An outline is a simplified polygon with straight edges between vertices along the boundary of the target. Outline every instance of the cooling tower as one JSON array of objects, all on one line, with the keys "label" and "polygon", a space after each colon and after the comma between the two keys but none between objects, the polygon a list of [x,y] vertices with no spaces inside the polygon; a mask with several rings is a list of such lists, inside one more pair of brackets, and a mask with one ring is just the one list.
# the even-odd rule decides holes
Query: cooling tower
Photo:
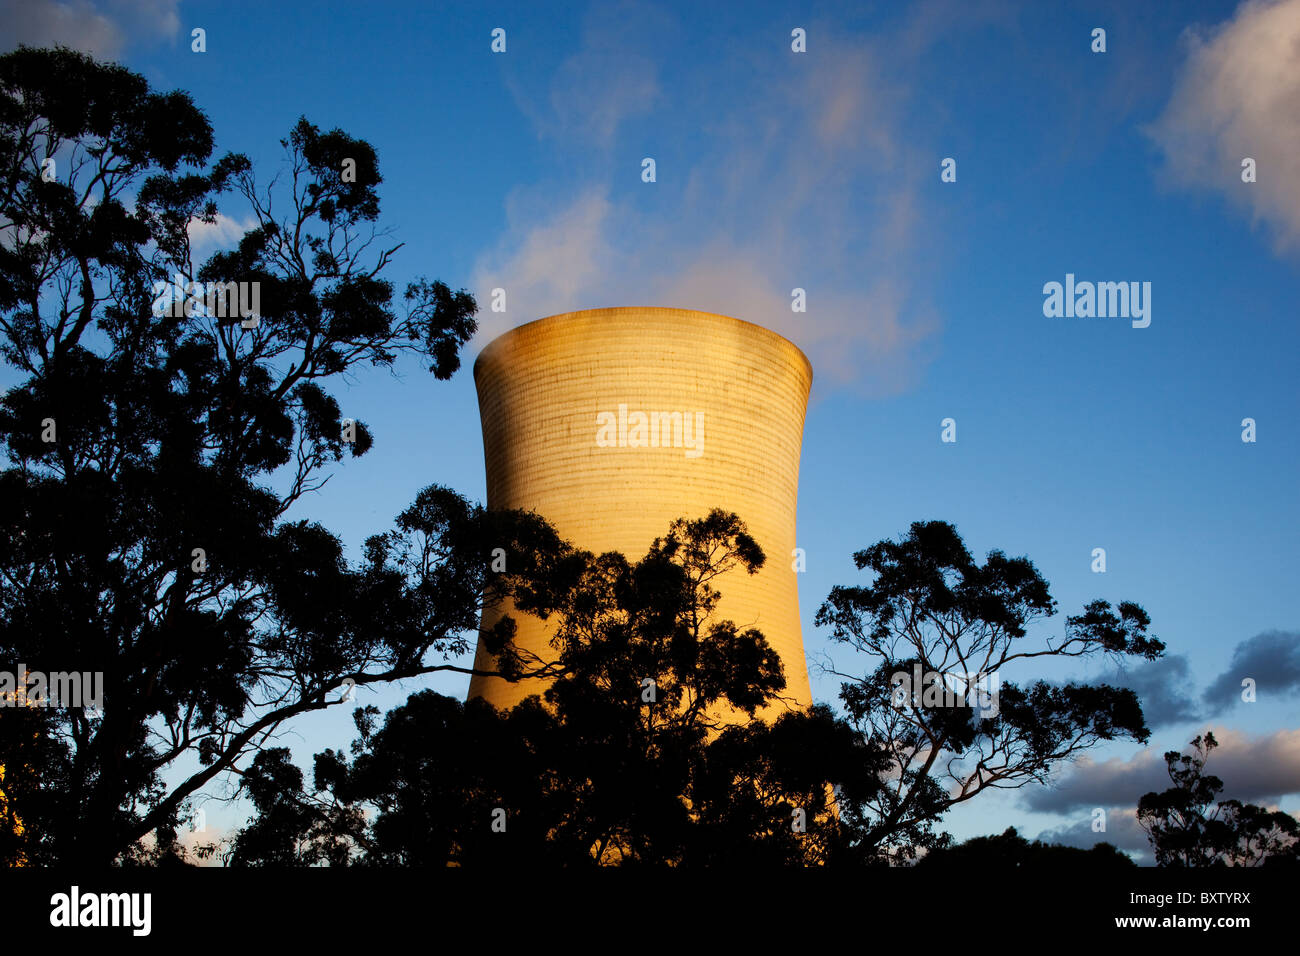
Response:
[{"label": "cooling tower", "polygon": [[[573,545],[597,553],[616,549],[636,562],[677,517],[701,518],[716,506],[740,515],[767,558],[755,576],[736,568],[714,582],[722,596],[714,619],[759,629],[782,658],[791,706],[809,706],[811,698],[799,618],[796,574],[792,568],[801,437],[812,376],[809,360],[790,341],[760,326],[718,314],[667,308],[605,308],[562,314],[527,323],[492,340],[476,359],[474,370],[482,421],[489,509],[531,509],[545,518]],[[545,688],[537,682],[474,676],[468,692],[504,709]],[[516,612],[518,645],[551,659],[548,623]],[[480,642],[475,669],[490,669],[493,661]],[[483,616],[487,628],[499,613]]]}]

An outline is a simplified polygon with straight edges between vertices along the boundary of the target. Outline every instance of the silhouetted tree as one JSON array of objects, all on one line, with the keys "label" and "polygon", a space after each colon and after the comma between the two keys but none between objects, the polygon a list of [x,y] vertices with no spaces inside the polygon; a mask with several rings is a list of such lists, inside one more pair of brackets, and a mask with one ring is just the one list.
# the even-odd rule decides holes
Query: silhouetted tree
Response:
[{"label": "silhouetted tree", "polygon": [[[878,766],[858,735],[826,708],[781,713],[771,725],[753,718],[758,709],[781,699],[781,662],[760,632],[714,618],[719,594],[711,583],[723,570],[759,568],[765,557],[737,517],[716,510],[701,520],[680,520],[634,565],[615,552],[597,556],[576,551],[551,564],[547,601],[555,621],[554,658],[546,662],[553,682],[545,692],[502,714],[478,699],[464,705],[428,692],[414,695],[373,731],[374,711],[357,711],[359,738],[351,761],[333,750],[317,755],[313,791],[275,764],[252,768],[259,778],[247,781],[261,815],[235,839],[229,858],[235,864],[283,861],[318,862],[337,835],[346,833],[362,863],[498,865],[517,860],[575,865],[614,864],[808,863],[829,861],[848,841],[831,809],[832,782],[864,798],[879,785]],[[339,823],[327,834],[315,825],[322,806],[338,807]],[[372,811],[370,828],[359,833],[350,825],[362,805]]]},{"label": "silhouetted tree", "polygon": [[[773,721],[730,726],[709,745],[691,790],[698,815],[686,863],[730,866],[787,864],[802,865],[859,864],[863,862],[858,831],[840,815],[839,806],[860,804],[877,795],[885,784],[886,752],[822,704],[807,711],[783,712]],[[805,827],[796,831],[796,819]]]},{"label": "silhouetted tree", "polygon": [[1138,819],[1152,845],[1157,865],[1179,867],[1244,866],[1300,862],[1300,824],[1292,815],[1233,800],[1214,801],[1225,785],[1219,777],[1203,773],[1208,756],[1219,745],[1211,731],[1192,740],[1193,755],[1170,751],[1164,754],[1173,787],[1161,792],[1148,792],[1139,800]]},{"label": "silhouetted tree", "polygon": [[1010,827],[1000,835],[975,837],[961,843],[927,853],[916,862],[918,867],[957,869],[967,872],[985,872],[990,869],[1009,867],[1082,870],[1101,869],[1134,869],[1138,864],[1112,844],[1100,842],[1086,849],[1036,840],[1031,843],[1019,835],[1014,827]]},{"label": "silhouetted tree", "polygon": [[[712,619],[719,596],[710,584],[721,569],[757,569],[763,556],[735,516],[716,511],[701,521],[680,521],[634,565],[621,555],[569,552],[543,562],[548,572],[530,579],[554,615],[554,656],[528,662],[554,679],[545,694],[501,715],[479,700],[465,705],[429,694],[415,695],[373,732],[374,713],[360,712],[353,761],[332,750],[317,756],[315,786],[310,794],[287,780],[282,800],[303,808],[282,814],[304,862],[318,862],[329,840],[312,828],[312,805],[371,810],[372,826],[357,834],[346,820],[330,833],[349,832],[357,862],[495,864],[511,861],[680,865],[873,864],[942,851],[951,841],[933,828],[947,808],[993,786],[1020,786],[1098,740],[1147,736],[1133,693],[1106,687],[1000,686],[997,712],[974,717],[968,709],[927,707],[922,694],[894,709],[896,689],[883,673],[843,689],[851,720],[838,719],[827,707],[785,711],[771,721],[752,719],[759,709],[781,699],[780,664],[761,633]],[[1163,645],[1145,634],[1145,614],[1126,604],[1116,616],[1100,601],[1067,622],[1068,641],[1046,651],[1011,652],[1007,642],[1024,637],[1029,619],[1053,608],[1045,584],[1025,559],[1010,561],[995,553],[981,569],[970,560],[950,526],[917,526],[904,544],[883,543],[865,554],[879,575],[875,588],[837,589],[820,616],[865,634],[866,650],[940,626],[958,639],[947,653],[985,664],[1056,653],[1067,657],[1102,651],[1157,656]],[[1034,865],[1074,856],[1101,865],[1128,865],[1110,848],[1074,851],[1027,844],[1014,835],[988,849]],[[237,836],[231,862],[261,862],[257,827]],[[963,757],[976,759],[956,791],[946,790],[927,741],[952,776]],[[937,641],[920,642],[926,664],[942,659]],[[508,836],[490,829],[493,812],[508,818]],[[953,855],[955,859],[987,849],[978,843]]]},{"label": "silhouetted tree", "polygon": [[[399,554],[380,536],[357,567],[347,566],[339,539],[318,524],[286,517],[295,503],[325,480],[327,466],[372,446],[367,426],[346,420],[325,385],[364,366],[391,366],[401,352],[417,355],[440,380],[457,371],[460,348],[475,330],[473,297],[421,279],[406,286],[403,315],[395,313],[393,285],[381,276],[399,246],[376,246],[380,175],[374,150],[364,141],[299,120],[284,141],[288,175],[260,189],[248,158],[231,153],[208,166],[214,139],[209,121],[184,92],[155,93],[141,76],[72,51],[21,49],[0,57],[0,353],[19,381],[0,402],[0,575],[0,660],[35,670],[104,672],[104,710],[0,711],[5,814],[23,821],[23,837],[0,836],[5,861],[142,859],[139,841],[149,834],[166,853],[191,795],[259,750],[284,720],[337,703],[345,679],[358,685],[455,668],[486,597],[509,591],[514,575],[486,576],[492,546],[527,554],[548,530],[534,519],[489,516],[449,493],[430,492],[414,520],[422,537]],[[196,222],[216,223],[218,196],[232,190],[242,195],[256,223],[235,245],[195,265],[189,231]],[[246,283],[257,312],[246,316],[206,283]]]},{"label": "silhouetted tree", "polygon": [[858,831],[862,853],[904,858],[948,843],[933,827],[948,809],[990,788],[1014,788],[1045,779],[1052,767],[1101,741],[1126,738],[1144,742],[1149,736],[1135,693],[1102,685],[1053,685],[1041,680],[1023,688],[1008,681],[1009,666],[1040,658],[1086,657],[1100,653],[1156,658],[1165,646],[1145,632],[1150,620],[1141,607],[1125,601],[1114,611],[1106,601],[1095,601],[1065,623],[1065,639],[1037,649],[1021,649],[1031,624],[1057,610],[1046,583],[1030,561],[992,551],[983,565],[976,563],[950,523],[916,522],[902,541],[882,541],[854,555],[856,565],[875,574],[871,585],[835,587],[816,615],[817,624],[831,626],[834,639],[881,662],[863,677],[845,672],[841,695],[854,727],[889,750],[890,780],[869,802],[842,801],[841,816]]}]

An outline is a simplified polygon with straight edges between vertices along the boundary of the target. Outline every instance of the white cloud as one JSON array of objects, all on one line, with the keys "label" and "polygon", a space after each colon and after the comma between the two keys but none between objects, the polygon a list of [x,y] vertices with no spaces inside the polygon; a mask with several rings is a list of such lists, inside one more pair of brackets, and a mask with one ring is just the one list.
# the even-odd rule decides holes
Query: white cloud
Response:
[{"label": "white cloud", "polygon": [[19,0],[0,0],[0,42],[4,49],[14,49],[21,43],[35,47],[62,45],[106,59],[116,58],[132,40],[173,37],[179,29],[178,0]]},{"label": "white cloud", "polygon": [[121,30],[113,20],[101,12],[88,0],[73,0],[69,2],[55,2],[51,0],[3,0],[0,4],[0,35],[6,38],[4,44],[6,49],[16,48],[20,43],[42,47],[60,44],[102,57],[114,57],[121,51],[125,39]]},{"label": "white cloud", "polygon": [[193,217],[187,227],[191,245],[191,252],[197,260],[205,258],[205,254],[233,246],[243,237],[246,232],[257,226],[257,220],[251,216],[242,221],[237,220],[218,212],[214,223],[208,223]]},{"label": "white cloud", "polygon": [[[522,322],[514,317],[522,315],[534,318],[572,310],[574,301],[580,301],[584,292],[601,286],[602,262],[611,244],[608,227],[611,206],[602,189],[590,189],[560,209],[542,210],[533,207],[524,212],[522,200],[512,197],[507,203],[508,228],[499,245],[481,258],[472,283],[480,302],[478,318],[481,338],[485,341]],[[505,288],[507,312],[491,312],[492,289]]]},{"label": "white cloud", "polygon": [[[610,57],[605,33],[588,31],[587,43],[600,45],[602,57],[574,56],[588,67],[583,82],[608,93],[607,107],[592,124],[564,123],[571,137],[556,144],[572,168],[595,165],[605,171],[581,181],[548,182],[515,191],[507,205],[507,230],[478,260],[471,288],[480,299],[480,342],[523,322],[560,312],[617,305],[659,305],[718,312],[761,324],[784,334],[808,353],[818,379],[853,383],[868,393],[893,393],[909,385],[928,359],[940,323],[909,276],[921,256],[922,177],[938,169],[932,156],[920,154],[900,128],[907,92],[885,80],[887,40],[838,39],[838,31],[822,30],[816,57],[791,55],[778,44],[761,56],[741,47],[724,62],[709,64],[709,74],[736,78],[724,111],[701,82],[662,111],[652,109],[653,74],[640,86],[617,79],[638,48]],[[520,104],[545,136],[582,96],[573,96],[572,61],[562,66],[549,93],[555,109],[539,121],[536,105]],[[659,129],[657,148],[618,133],[623,119],[649,109]],[[657,183],[640,182],[642,149],[657,156]],[[490,313],[490,290],[506,289],[508,313]],[[795,287],[806,289],[807,313],[791,312],[791,293]],[[610,160],[593,164],[592,151]],[[656,41],[673,49],[673,36]]]},{"label": "white cloud", "polygon": [[[1184,37],[1189,51],[1167,107],[1148,131],[1165,155],[1165,172],[1174,185],[1203,187],[1218,191],[1250,212],[1254,222],[1267,224],[1279,252],[1300,248],[1300,0],[1249,0],[1238,8],[1233,18],[1208,33],[1189,31]],[[1257,183],[1242,183],[1241,162],[1248,156],[1257,162]]]}]

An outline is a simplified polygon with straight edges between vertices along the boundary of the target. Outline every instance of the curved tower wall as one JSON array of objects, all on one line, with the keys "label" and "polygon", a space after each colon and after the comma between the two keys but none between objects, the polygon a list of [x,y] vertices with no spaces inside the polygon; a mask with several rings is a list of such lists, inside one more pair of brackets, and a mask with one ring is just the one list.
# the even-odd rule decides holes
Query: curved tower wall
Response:
[{"label": "curved tower wall", "polygon": [[[796,575],[792,569],[801,438],[812,374],[808,360],[790,341],[760,326],[717,314],[666,308],[606,308],[562,314],[530,322],[493,339],[473,366],[482,420],[489,509],[531,509],[546,518],[570,543],[596,553],[617,549],[635,562],[677,517],[700,518],[715,506],[737,513],[767,556],[763,568],[752,576],[737,568],[714,582],[722,596],[714,620],[732,619],[740,629],[757,627],[782,657],[787,684],[784,695],[805,708],[811,701],[799,616]],[[511,682],[474,676],[468,692],[504,709],[543,689],[538,681]],[[549,623],[517,613],[517,643],[535,653],[549,656]],[[661,447],[636,447],[647,433],[637,431],[637,412],[654,418]],[[493,661],[480,643],[475,667],[489,669]],[[503,612],[484,615],[485,628]],[[681,412],[681,435],[677,431],[673,412]]]}]

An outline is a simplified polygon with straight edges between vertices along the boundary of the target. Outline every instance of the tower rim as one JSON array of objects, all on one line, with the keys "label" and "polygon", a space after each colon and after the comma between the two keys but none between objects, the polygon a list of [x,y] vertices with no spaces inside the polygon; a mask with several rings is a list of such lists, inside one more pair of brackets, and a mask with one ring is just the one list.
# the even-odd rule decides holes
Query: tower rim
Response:
[{"label": "tower rim", "polygon": [[524,330],[529,329],[542,323],[557,323],[562,320],[598,314],[645,314],[702,316],[749,328],[773,338],[793,351],[802,363],[807,380],[811,384],[814,375],[812,364],[802,349],[787,337],[766,326],[730,315],[703,310],[663,306],[612,306],[574,310],[550,315],[527,321],[504,331],[495,336],[480,349],[473,363],[473,377],[477,381],[483,363],[492,359],[490,354],[506,347],[507,340]]}]

